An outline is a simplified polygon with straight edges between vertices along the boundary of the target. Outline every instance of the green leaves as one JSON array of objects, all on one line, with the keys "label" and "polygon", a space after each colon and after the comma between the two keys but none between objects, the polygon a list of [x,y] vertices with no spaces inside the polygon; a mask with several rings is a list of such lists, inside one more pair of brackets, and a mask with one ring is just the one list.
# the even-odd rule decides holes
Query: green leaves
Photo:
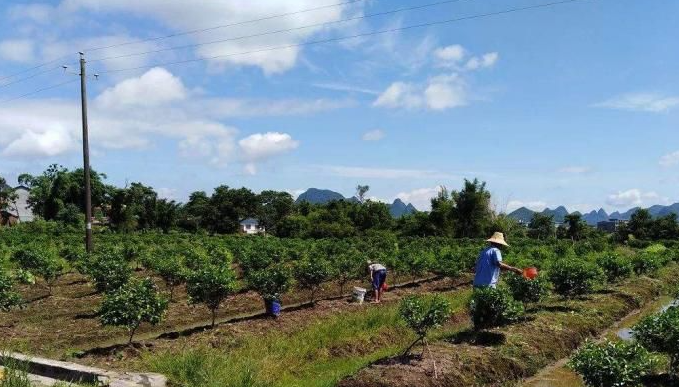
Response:
[{"label": "green leaves", "polygon": [[84,264],[83,271],[87,273],[93,280],[97,291],[102,292],[112,292],[120,288],[131,278],[132,270],[122,254],[114,249],[107,249],[89,258]]},{"label": "green leaves", "polygon": [[504,288],[499,288],[486,287],[475,289],[471,299],[469,309],[475,329],[485,329],[512,323],[518,321],[524,314],[524,308],[521,303],[513,299],[508,290]]},{"label": "green leaves", "polygon": [[549,278],[553,285],[555,292],[565,297],[573,297],[589,293],[593,291],[595,287],[603,282],[603,270],[595,264],[581,259],[573,258],[559,259],[550,267],[549,274]]},{"label": "green leaves", "polygon": [[642,345],[649,350],[664,353],[671,357],[670,371],[675,377],[679,375],[679,307],[673,306],[660,313],[646,317],[633,327],[634,338]]},{"label": "green leaves", "polygon": [[135,279],[125,284],[121,287],[105,296],[100,311],[100,319],[103,325],[117,326],[127,328],[130,333],[130,343],[132,340],[134,333],[141,323],[146,322],[155,325],[161,321],[164,313],[168,306],[168,301],[159,295],[155,286],[149,278],[142,280]]},{"label": "green leaves", "polygon": [[0,311],[7,312],[13,308],[21,305],[22,301],[18,293],[14,291],[12,278],[5,273],[0,268]]},{"label": "green leaves", "polygon": [[276,264],[264,269],[253,271],[247,274],[247,280],[249,287],[261,295],[264,300],[279,300],[282,294],[288,290],[292,281],[290,270],[281,264]]},{"label": "green leaves", "polygon": [[511,273],[505,277],[505,281],[508,286],[513,298],[524,303],[535,303],[540,301],[548,295],[549,291],[549,284],[543,276],[539,276],[533,280],[527,279],[522,276],[512,273]]},{"label": "green leaves", "polygon": [[645,348],[636,343],[624,342],[613,342],[607,340],[600,344],[590,342],[584,345],[571,359],[568,366],[582,376],[587,386],[596,387],[630,387],[639,386],[643,377],[651,372],[655,365],[655,361]]},{"label": "green leaves", "polygon": [[236,290],[236,279],[233,270],[227,265],[221,265],[207,264],[194,271],[188,276],[187,283],[187,292],[190,304],[205,304],[212,313],[212,325],[214,325],[216,311],[224,300]]},{"label": "green leaves", "polygon": [[442,297],[438,295],[432,297],[414,296],[405,297],[401,302],[399,309],[399,314],[409,328],[413,330],[420,338],[424,338],[430,330],[438,328],[450,317],[451,311],[449,302]]}]

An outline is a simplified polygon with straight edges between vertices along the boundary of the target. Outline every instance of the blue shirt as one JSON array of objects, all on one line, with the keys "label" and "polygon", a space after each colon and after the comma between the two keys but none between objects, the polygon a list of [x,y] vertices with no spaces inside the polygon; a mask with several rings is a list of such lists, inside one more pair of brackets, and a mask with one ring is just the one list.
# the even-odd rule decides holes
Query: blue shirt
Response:
[{"label": "blue shirt", "polygon": [[488,247],[481,252],[476,263],[475,270],[474,286],[485,287],[489,286],[491,287],[495,287],[498,281],[500,273],[500,262],[502,262],[502,258],[501,251],[495,247]]}]

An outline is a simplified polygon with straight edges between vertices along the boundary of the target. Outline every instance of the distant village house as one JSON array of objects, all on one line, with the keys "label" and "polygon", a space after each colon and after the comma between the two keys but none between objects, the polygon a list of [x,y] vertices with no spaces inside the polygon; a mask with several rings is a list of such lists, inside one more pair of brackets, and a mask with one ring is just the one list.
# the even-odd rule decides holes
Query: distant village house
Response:
[{"label": "distant village house", "polygon": [[601,231],[609,233],[613,233],[617,232],[620,227],[625,224],[629,222],[625,220],[615,219],[610,219],[606,221],[601,221],[597,223],[597,229]]},{"label": "distant village house", "polygon": [[257,234],[262,234],[266,232],[265,228],[259,224],[258,220],[254,218],[248,218],[240,222],[241,230],[242,233],[250,235]]},{"label": "distant village house", "polygon": [[[0,213],[0,226],[9,226],[24,222],[29,222],[34,220],[34,215],[28,203],[30,192],[30,188],[23,186],[19,186],[14,188],[15,193],[17,194],[17,199],[7,204],[4,209]],[[1,189],[12,189],[8,186],[0,187]]]}]

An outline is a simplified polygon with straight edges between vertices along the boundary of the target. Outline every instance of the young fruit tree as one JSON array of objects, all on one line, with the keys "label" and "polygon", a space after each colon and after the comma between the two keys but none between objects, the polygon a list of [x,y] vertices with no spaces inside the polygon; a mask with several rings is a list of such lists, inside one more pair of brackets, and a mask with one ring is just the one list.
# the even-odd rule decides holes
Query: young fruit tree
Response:
[{"label": "young fruit tree", "polygon": [[655,366],[655,361],[646,349],[637,343],[607,340],[602,343],[588,342],[569,360],[568,367],[580,374],[588,387],[632,387],[641,385],[642,378],[652,372]]},{"label": "young fruit tree", "polygon": [[604,275],[602,269],[594,263],[586,261],[582,259],[568,258],[558,260],[554,262],[549,271],[549,279],[553,286],[556,293],[565,297],[575,297],[590,293],[593,291],[596,286],[603,283]]},{"label": "young fruit tree", "polygon": [[115,326],[128,328],[129,336],[128,344],[132,342],[135,333],[141,324],[145,322],[156,325],[161,321],[168,306],[168,301],[159,294],[152,280],[147,278],[143,280],[134,279],[128,282],[121,287],[114,291],[105,295],[100,311],[100,319],[103,325],[108,326]]},{"label": "young fruit tree", "polygon": [[537,303],[544,299],[549,294],[549,284],[543,277],[539,276],[532,280],[512,273],[505,277],[505,281],[513,298],[518,301],[525,303],[523,304],[532,303]]},{"label": "young fruit tree", "polygon": [[276,264],[264,269],[257,270],[247,273],[247,281],[250,288],[260,294],[265,303],[280,301],[281,295],[287,291],[291,285],[292,279],[289,269],[281,264]]},{"label": "young fruit tree", "polygon": [[[426,337],[430,330],[438,328],[450,317],[451,311],[449,302],[439,295],[428,297],[413,295],[403,299],[399,307],[399,314],[409,328],[413,330],[418,338],[406,349],[403,356],[408,355],[413,347],[418,343],[423,343],[425,349],[429,349]],[[435,377],[437,377],[437,373],[435,360],[432,358],[434,362],[434,367]]]},{"label": "young fruit tree", "polygon": [[157,274],[163,279],[169,292],[169,301],[173,302],[175,288],[187,282],[188,270],[184,265],[183,259],[177,255],[172,255],[171,257],[165,258],[156,257],[152,265]]},{"label": "young fruit tree", "polygon": [[634,338],[642,345],[649,350],[666,354],[670,358],[669,375],[675,380],[679,378],[679,306],[673,306],[660,313],[646,317],[633,327]]},{"label": "young fruit tree", "polygon": [[20,306],[22,302],[21,298],[18,293],[15,292],[13,285],[13,281],[11,277],[4,273],[0,268],[0,311],[4,312],[8,312],[12,308]]},{"label": "young fruit tree", "polygon": [[202,267],[190,273],[187,279],[187,293],[189,297],[189,303],[194,304],[203,304],[211,311],[211,326],[214,328],[216,320],[216,314],[221,304],[229,295],[233,294],[236,288],[236,279],[235,274],[230,266],[225,264],[219,265],[207,264]]},{"label": "young fruit tree", "polygon": [[127,262],[122,255],[113,250],[107,250],[89,259],[85,264],[84,270],[92,279],[98,292],[106,293],[115,291],[129,281],[132,275],[132,270]]},{"label": "young fruit tree", "polygon": [[323,283],[329,280],[333,275],[332,266],[328,260],[321,258],[307,258],[296,263],[294,270],[294,276],[297,282],[302,288],[310,291],[310,300],[311,304],[315,304],[315,296],[317,291]]},{"label": "young fruit tree", "polygon": [[522,304],[514,299],[508,290],[504,288],[483,287],[475,289],[470,302],[469,311],[473,321],[474,329],[478,330],[495,327],[512,323],[518,321],[524,314],[524,308]]},{"label": "young fruit tree", "polygon": [[19,264],[20,268],[38,276],[43,278],[47,286],[49,295],[52,295],[53,284],[65,273],[66,265],[65,261],[59,257],[54,249],[44,246],[32,246],[28,248],[16,251],[11,259]]}]

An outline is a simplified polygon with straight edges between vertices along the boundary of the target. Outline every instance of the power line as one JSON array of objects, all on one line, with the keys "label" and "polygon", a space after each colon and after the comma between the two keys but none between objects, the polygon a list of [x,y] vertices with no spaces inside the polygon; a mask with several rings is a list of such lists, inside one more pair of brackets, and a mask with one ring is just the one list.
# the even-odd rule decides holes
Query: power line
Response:
[{"label": "power line", "polygon": [[149,51],[92,59],[88,62],[95,62],[150,54],[196,47],[245,39],[296,31],[316,27],[326,26],[371,18],[373,17],[389,15],[397,13],[411,11],[447,4],[459,2],[464,0],[445,0],[416,6],[402,8],[386,11],[358,16],[329,22],[317,23],[303,26],[277,30],[254,34],[200,43],[163,48]]},{"label": "power line", "polygon": [[26,77],[17,79],[8,83],[0,84],[0,88],[2,88],[15,84],[28,80],[29,80],[36,77],[56,70],[62,68],[62,66],[57,66],[59,67],[55,67],[51,68],[38,72]]},{"label": "power line", "polygon": [[95,47],[84,51],[87,52],[91,52],[106,49],[152,41],[160,40],[164,39],[193,34],[242,25],[284,17],[330,8],[366,1],[367,0],[350,0],[348,1],[332,4],[311,8],[280,14],[228,24],[215,26],[201,29],[192,30],[161,36],[153,37],[137,40],[120,43],[107,46]]},{"label": "power line", "polygon": [[79,79],[78,78],[74,78],[70,80],[65,82],[53,85],[43,88],[21,95],[8,99],[7,99],[0,101],[0,103],[5,103],[16,100],[45,91],[63,86],[74,82],[79,81]]},{"label": "power line", "polygon": [[43,63],[24,70],[8,75],[0,77],[0,81],[4,80],[5,79],[13,78],[17,76],[46,66],[57,62],[70,56],[70,53],[69,55],[65,55]]},{"label": "power line", "polygon": [[588,0],[562,0],[552,2],[533,5],[529,6],[512,8],[500,11],[473,15],[457,18],[418,24],[408,26],[375,31],[347,36],[338,37],[286,45],[269,47],[250,51],[226,54],[209,57],[199,58],[170,62],[157,63],[152,65],[147,65],[127,68],[115,69],[99,72],[102,74],[145,69],[160,66],[178,65],[228,57],[245,55],[297,47],[308,46],[347,40],[363,37],[372,36],[394,32],[414,29],[463,21],[495,16],[517,12],[554,6]]}]

